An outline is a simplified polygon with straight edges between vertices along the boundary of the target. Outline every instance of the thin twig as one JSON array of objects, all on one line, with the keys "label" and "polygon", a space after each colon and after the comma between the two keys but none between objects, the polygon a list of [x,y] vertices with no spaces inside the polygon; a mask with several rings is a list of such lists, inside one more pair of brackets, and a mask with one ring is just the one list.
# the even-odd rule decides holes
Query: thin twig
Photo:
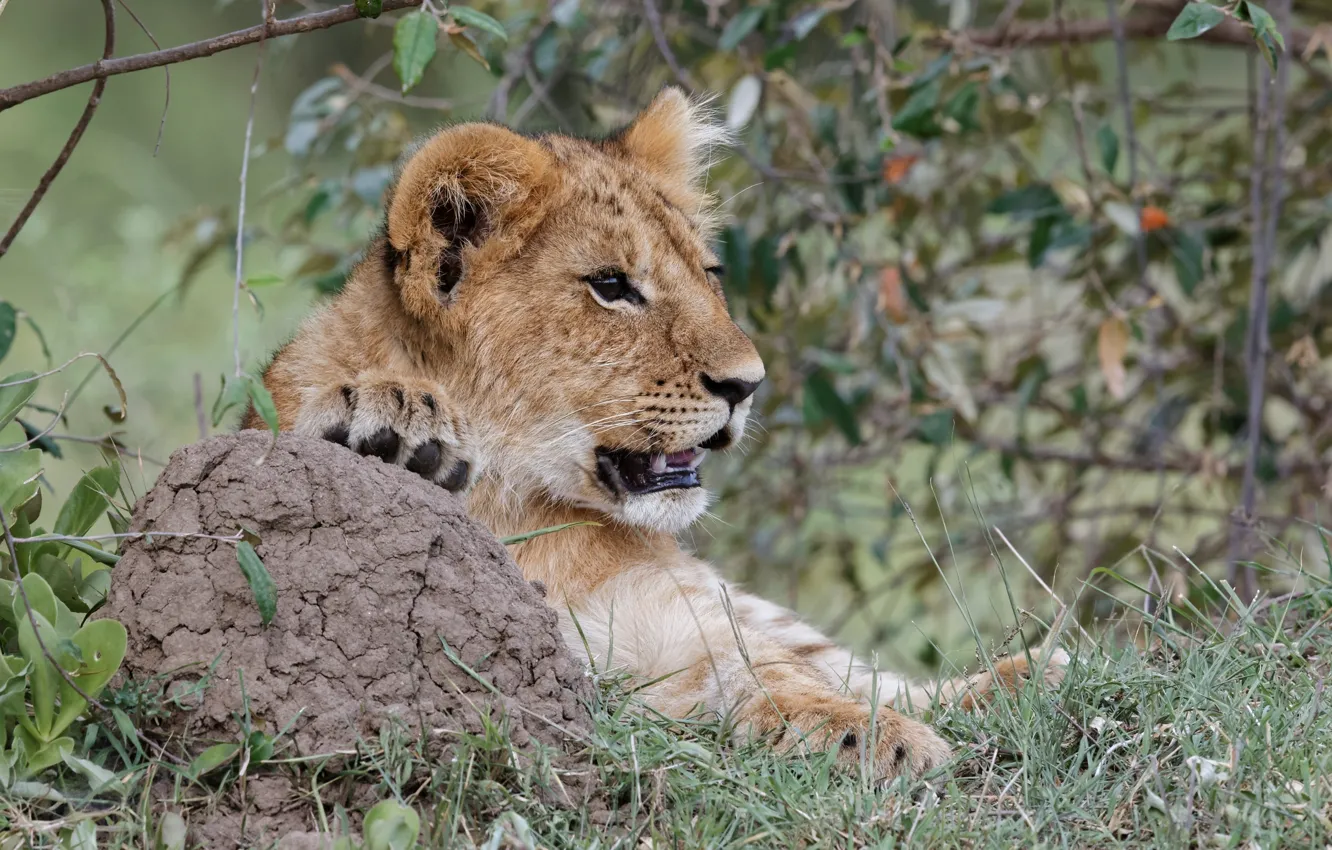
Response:
[{"label": "thin twig", "polygon": [[243,255],[248,167],[250,158],[257,93],[267,40],[266,35],[272,13],[270,0],[260,0],[262,18],[264,22],[253,72],[248,113],[244,139],[243,155],[239,179],[240,191],[237,218],[237,229],[235,250],[236,258],[232,312],[234,368],[237,379],[243,375],[240,350],[239,308],[241,291],[243,287]]},{"label": "thin twig", "polygon": [[[1247,446],[1241,490],[1241,504],[1231,528],[1228,578],[1240,599],[1247,603],[1255,597],[1257,589],[1254,569],[1241,563],[1248,557],[1257,496],[1257,468],[1262,442],[1262,418],[1265,400],[1265,383],[1270,342],[1268,336],[1268,290],[1275,252],[1276,220],[1280,212],[1285,136],[1284,131],[1285,90],[1288,78],[1288,59],[1282,56],[1275,76],[1275,85],[1270,98],[1268,90],[1274,80],[1265,63],[1260,63],[1254,88],[1254,136],[1250,191],[1252,258],[1252,278],[1245,357],[1245,367],[1249,395],[1247,415]],[[1278,27],[1284,34],[1289,30],[1290,0],[1276,0],[1275,8]],[[1270,132],[1272,136],[1270,150],[1267,137]]]},{"label": "thin twig", "polygon": [[660,11],[657,7],[655,0],[642,0],[646,19],[653,38],[659,52],[667,64],[676,80],[688,90],[692,91],[695,87],[688,73],[681,65],[671,49],[667,40]]},{"label": "thin twig", "polygon": [[[165,95],[163,108],[160,119],[153,155],[155,157],[159,154],[170,104],[171,90],[171,76],[169,66],[164,66],[165,80]],[[141,20],[125,0],[117,0],[120,5],[155,47],[160,50],[161,46],[147,26]]]},{"label": "thin twig", "polygon": [[[106,83],[105,78],[99,78],[95,84],[79,120],[55,160],[43,175],[31,196],[0,242],[0,257],[4,256],[56,178],[62,170],[82,138],[99,105]],[[105,28],[103,59],[109,59],[114,52],[116,31],[114,6],[111,0],[101,0],[104,12]]]},{"label": "thin twig", "polygon": [[452,99],[423,97],[411,95],[404,95],[390,88],[371,82],[369,73],[364,77],[356,75],[346,64],[336,63],[330,69],[332,73],[342,79],[352,91],[358,94],[365,94],[378,99],[411,107],[441,111],[452,111],[456,105]]},{"label": "thin twig", "polygon": [[[164,50],[97,62],[60,72],[42,79],[0,90],[0,112],[31,99],[92,80],[193,60],[258,42],[265,38],[275,38],[320,30],[360,19],[354,4],[349,3],[332,9],[265,24]],[[420,5],[419,0],[383,0],[383,13]]]}]

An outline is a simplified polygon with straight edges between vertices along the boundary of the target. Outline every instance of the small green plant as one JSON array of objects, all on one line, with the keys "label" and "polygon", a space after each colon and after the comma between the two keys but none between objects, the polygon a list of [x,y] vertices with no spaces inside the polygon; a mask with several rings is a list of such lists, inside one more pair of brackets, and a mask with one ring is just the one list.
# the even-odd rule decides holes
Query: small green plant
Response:
[{"label": "small green plant", "polygon": [[127,635],[123,625],[113,620],[89,620],[89,615],[104,602],[110,583],[109,567],[117,557],[84,537],[110,506],[119,489],[120,470],[116,462],[87,471],[60,508],[50,534],[37,524],[42,515],[41,451],[31,447],[38,442],[15,420],[34,395],[39,377],[29,372],[0,379],[0,517],[3,521],[3,543],[0,547],[0,790],[9,789],[63,763],[86,776],[95,787],[103,785],[112,775],[93,763],[75,756],[75,739],[67,733],[117,671],[126,653]]}]

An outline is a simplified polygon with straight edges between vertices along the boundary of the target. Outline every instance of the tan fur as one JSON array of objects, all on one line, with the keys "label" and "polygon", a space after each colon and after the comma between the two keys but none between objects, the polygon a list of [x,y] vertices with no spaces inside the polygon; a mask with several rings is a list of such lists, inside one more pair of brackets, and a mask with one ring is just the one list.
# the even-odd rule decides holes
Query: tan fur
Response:
[{"label": "tan fur", "polygon": [[[713,206],[700,184],[712,146],[721,135],[689,98],[668,88],[626,130],[604,141],[587,141],[554,135],[527,139],[499,126],[470,124],[442,130],[410,156],[387,205],[386,233],[372,243],[339,297],[309,319],[264,375],[285,429],[346,439],[355,448],[388,429],[396,439],[381,455],[409,466],[418,448],[433,441],[446,456],[430,476],[452,487],[467,483],[469,512],[502,536],[580,520],[598,523],[531,539],[512,550],[528,579],[543,581],[571,647],[585,647],[592,665],[627,671],[646,683],[643,694],[655,708],[680,717],[701,708],[722,715],[740,735],[769,737],[782,749],[835,749],[843,761],[864,763],[876,777],[916,776],[947,759],[949,748],[931,729],[891,708],[898,697],[928,696],[897,677],[876,674],[787,611],[728,586],[711,567],[682,551],[673,536],[707,508],[701,487],[622,497],[598,481],[595,448],[677,453],[724,432],[734,441],[743,433],[751,401],[729,405],[703,379],[758,382],[764,371],[754,347],[728,315],[710,243]],[[603,302],[582,279],[611,266],[626,271],[644,303]],[[950,685],[943,697],[989,688],[989,681]],[[462,277],[450,287],[448,270],[459,264]],[[464,468],[466,483],[448,476]]]}]

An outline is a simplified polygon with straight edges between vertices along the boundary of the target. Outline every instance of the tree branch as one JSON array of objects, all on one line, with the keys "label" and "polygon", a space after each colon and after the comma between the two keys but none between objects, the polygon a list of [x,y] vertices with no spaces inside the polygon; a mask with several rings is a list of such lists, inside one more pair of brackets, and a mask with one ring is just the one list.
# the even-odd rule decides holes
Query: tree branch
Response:
[{"label": "tree branch", "polygon": [[[282,20],[277,20],[212,38],[175,47],[116,59],[107,59],[54,74],[43,79],[0,90],[0,112],[31,99],[93,80],[103,80],[108,77],[192,60],[268,39],[320,30],[359,19],[359,15],[354,4],[349,3],[335,8]],[[390,12],[420,5],[419,0],[383,0],[383,12]]]},{"label": "tree branch", "polygon": [[[928,41],[932,46],[1000,48],[1013,49],[1061,44],[1080,44],[1112,39],[1114,35],[1113,23],[1108,19],[1084,21],[1013,22],[1001,27],[939,34]],[[1183,0],[1138,0],[1132,7],[1132,11],[1122,22],[1124,37],[1128,39],[1154,39],[1163,37],[1184,5]],[[1254,39],[1250,30],[1231,18],[1193,41],[1221,45],[1255,47]],[[1286,32],[1287,54],[1297,59],[1303,55],[1312,37],[1311,30],[1292,29]]]},{"label": "tree branch", "polygon": [[[106,83],[105,78],[99,78],[94,86],[83,112],[56,159],[44,174],[27,202],[0,242],[0,257],[4,256],[17,237],[29,218],[69,159],[82,137],[99,105]],[[102,0],[105,23],[103,60],[109,59],[115,51],[115,12],[112,0]]]}]

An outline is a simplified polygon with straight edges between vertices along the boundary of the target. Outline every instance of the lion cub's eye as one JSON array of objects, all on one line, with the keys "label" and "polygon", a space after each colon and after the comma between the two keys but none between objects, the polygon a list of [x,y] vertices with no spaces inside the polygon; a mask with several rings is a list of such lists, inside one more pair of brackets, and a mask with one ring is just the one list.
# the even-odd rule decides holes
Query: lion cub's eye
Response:
[{"label": "lion cub's eye", "polygon": [[603,303],[608,303],[618,301],[625,301],[636,304],[643,304],[643,298],[630,283],[627,276],[623,271],[616,269],[606,269],[594,273],[583,278],[598,300]]},{"label": "lion cub's eye", "polygon": [[714,265],[704,269],[705,273],[715,277],[719,280],[725,278],[725,267],[721,265]]}]

